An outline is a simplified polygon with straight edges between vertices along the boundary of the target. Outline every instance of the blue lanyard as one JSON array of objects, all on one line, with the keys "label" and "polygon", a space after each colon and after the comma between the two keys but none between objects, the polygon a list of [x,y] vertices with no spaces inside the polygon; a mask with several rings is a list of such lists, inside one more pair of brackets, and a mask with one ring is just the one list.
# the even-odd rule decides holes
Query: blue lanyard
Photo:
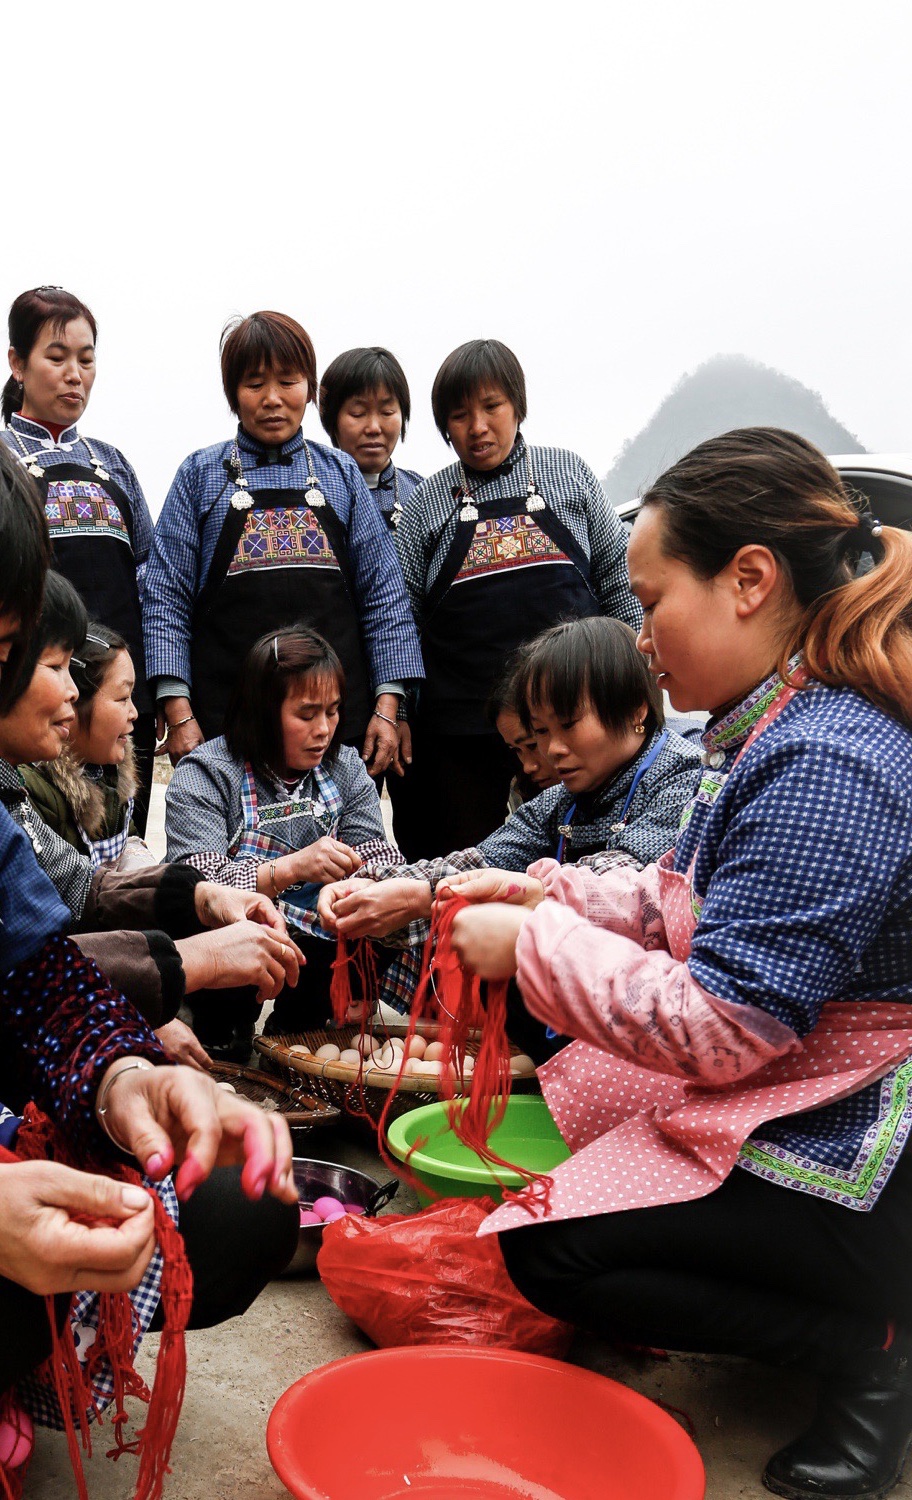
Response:
[{"label": "blue lanyard", "polygon": [[[636,791],[643,777],[662,751],[669,737],[669,731],[665,728],[637,767],[625,800],[619,821],[611,825],[611,832],[621,832],[626,825],[627,815]],[[561,827],[556,856],[558,863],[563,864],[566,844],[571,832],[570,826],[576,813],[576,801],[568,810],[565,822]]]}]

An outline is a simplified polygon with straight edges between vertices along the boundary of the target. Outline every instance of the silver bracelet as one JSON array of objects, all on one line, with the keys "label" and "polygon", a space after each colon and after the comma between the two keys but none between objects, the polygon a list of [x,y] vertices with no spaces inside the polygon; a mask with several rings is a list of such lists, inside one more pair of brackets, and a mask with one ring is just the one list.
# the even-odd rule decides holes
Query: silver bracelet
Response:
[{"label": "silver bracelet", "polygon": [[373,713],[373,717],[377,717],[396,728],[398,722],[394,719],[375,709]]},{"label": "silver bracelet", "polygon": [[195,721],[195,715],[190,715],[172,724],[167,724],[168,734],[172,730],[183,726],[190,722]]},{"label": "silver bracelet", "polygon": [[106,1118],[108,1107],[104,1102],[117,1080],[127,1072],[138,1070],[144,1071],[153,1069],[153,1064],[144,1059],[133,1059],[105,1079],[96,1101],[95,1114],[102,1128],[107,1136],[118,1149],[126,1152],[129,1150],[116,1137],[109,1126]]}]

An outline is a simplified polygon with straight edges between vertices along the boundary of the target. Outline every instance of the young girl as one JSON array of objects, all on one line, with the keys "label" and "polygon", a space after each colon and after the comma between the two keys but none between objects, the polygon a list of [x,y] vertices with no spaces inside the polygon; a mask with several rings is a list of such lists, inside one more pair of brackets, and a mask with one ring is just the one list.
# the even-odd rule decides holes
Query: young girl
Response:
[{"label": "young girl", "polygon": [[308,404],[316,399],[316,358],[309,335],[292,317],[266,310],[228,325],[222,337],[221,372],[225,397],[239,424],[234,438],[191,454],[179,468],[157,523],[144,591],[149,673],[154,679],[172,761],[223,730],[225,713],[248,650],[263,632],[280,630],[303,616],[329,640],[343,664],[348,688],[342,740],[358,745],[373,774],[384,771],[398,751],[397,711],[408,682],[423,676],[420,650],[393,542],[350,456],[305,439],[301,426]]},{"label": "young girl", "polygon": [[[133,830],[131,820],[136,786],[131,734],[137,715],[133,697],[136,675],[125,639],[95,621],[70,658],[70,672],[79,695],[70,732],[58,758],[21,769],[30,800],[43,820],[73,847],[88,855],[95,866],[120,862]],[[146,846],[137,840],[140,862],[149,864],[156,862]]]},{"label": "young girl", "polygon": [[519,806],[558,782],[559,778],[554,768],[540,749],[531,729],[522,721],[526,708],[518,693],[518,663],[515,663],[496,686],[488,701],[488,716],[504,743],[514,754],[520,766],[511,783],[508,800],[509,812],[515,812]]},{"label": "young girl", "polygon": [[408,383],[400,363],[389,350],[376,346],[351,349],[337,356],[325,370],[320,386],[319,407],[321,421],[333,444],[355,459],[368,488],[372,490],[384,519],[392,531],[397,529],[404,505],[423,477],[393,464],[392,455],[400,439],[404,438],[411,412]]},{"label": "young girl", "polygon": [[818,1414],[810,1429],[770,1459],[766,1487],[786,1496],[883,1496],[897,1480],[912,1434],[912,1158],[907,1148],[912,1112],[912,538],[855,507],[829,463],[809,443],[789,433],[753,428],[705,442],[661,477],[646,495],[629,548],[631,582],[645,609],[640,647],[678,710],[709,709],[702,785],[672,855],[640,872],[622,868],[603,878],[543,861],[525,878],[490,871],[450,883],[468,897],[519,903],[471,907],[456,918],[456,945],[464,960],[485,977],[516,973],[526,1007],[539,1019],[580,1039],[541,1071],[548,1102],[576,1154],[554,1173],[547,1223],[535,1223],[521,1206],[501,1209],[491,1220],[516,1284],[540,1307],[634,1343],[742,1355],[812,1370],[822,1377]]},{"label": "young girl", "polygon": [[[249,651],[226,721],[226,732],[180,762],[168,790],[166,820],[168,859],[188,862],[215,881],[263,893],[276,900],[295,927],[307,960],[297,985],[281,992],[267,1026],[271,1032],[298,1031],[324,1022],[328,1015],[329,972],[335,949],[316,922],[315,909],[320,885],[350,874],[367,858],[380,858],[386,865],[402,858],[386,841],[377,791],[356,749],[338,743],[346,680],[338,657],[323,637],[300,625],[262,636]],[[221,1055],[249,1053],[256,1008],[249,991],[238,991],[229,1005],[224,994],[193,998],[196,1033]]]},{"label": "young girl", "polygon": [[[559,862],[584,862],[599,872],[627,863],[637,869],[672,848],[682,811],[692,797],[700,771],[697,751],[664,726],[662,696],[636,647],[634,631],[620,622],[599,616],[552,627],[526,649],[517,668],[516,697],[542,757],[562,779],[523,805],[499,828],[475,846],[436,859],[384,869],[378,860],[367,862],[356,878],[327,888],[320,899],[321,921],[343,934],[384,936],[412,923],[408,936],[411,946],[423,941],[437,886],[455,872],[488,866],[523,872],[534,861],[550,855]],[[364,876],[384,883],[368,886]],[[402,998],[384,994],[390,1004]]]}]

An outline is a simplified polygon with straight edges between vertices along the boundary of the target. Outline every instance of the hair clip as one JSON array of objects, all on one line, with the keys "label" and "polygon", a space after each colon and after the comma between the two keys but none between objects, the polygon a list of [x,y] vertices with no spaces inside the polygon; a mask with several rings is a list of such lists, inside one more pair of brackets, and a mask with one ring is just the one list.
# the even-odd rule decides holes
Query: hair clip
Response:
[{"label": "hair clip", "polygon": [[86,670],[86,663],[82,660],[74,655],[71,655],[70,662],[71,665],[75,665],[83,670]]},{"label": "hair clip", "polygon": [[94,644],[101,646],[105,649],[111,649],[110,643],[98,636],[87,632],[85,640]]},{"label": "hair clip", "polygon": [[278,665],[279,660],[278,649],[278,636],[276,635],[273,640],[273,651],[275,663]]}]

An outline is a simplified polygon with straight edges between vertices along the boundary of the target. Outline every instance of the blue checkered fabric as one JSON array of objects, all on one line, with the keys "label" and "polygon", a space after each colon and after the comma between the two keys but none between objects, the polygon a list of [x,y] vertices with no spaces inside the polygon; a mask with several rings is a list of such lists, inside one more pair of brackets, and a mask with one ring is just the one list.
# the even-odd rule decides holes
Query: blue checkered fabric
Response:
[{"label": "blue checkered fabric", "polygon": [[[190,642],[194,604],[204,586],[234,488],[224,466],[232,451],[234,439],[190,454],[178,471],[156,525],[145,582],[143,614],[148,676],[174,678],[191,685]],[[338,450],[308,441],[319,486],[346,531],[357,609],[374,688],[384,683],[419,679],[424,676],[420,648],[391,534],[353,459]],[[309,473],[301,432],[278,452],[293,459],[290,464],[257,462],[267,451],[239,428],[237,439],[251,496],[261,488],[303,490]]]},{"label": "blue checkered fabric", "polygon": [[[853,691],[815,685],[798,693],[732,769],[753,720],[742,704],[704,734],[706,773],[675,850],[675,867],[684,872],[694,858],[693,886],[699,917],[689,961],[690,972],[712,995],[765,1010],[803,1036],[815,1026],[826,1001],[909,1003],[912,998],[912,732]],[[859,1202],[859,1191],[874,1147],[889,1137],[880,1186],[912,1127],[910,1065],[904,1066],[849,1098],[799,1116],[764,1125],[747,1146],[739,1164],[768,1178],[801,1188],[808,1172],[832,1181],[824,1195],[853,1207],[869,1208],[876,1199],[878,1184]],[[772,678],[752,695],[757,705],[776,683]]]},{"label": "blue checkered fabric", "polygon": [[378,481],[375,487],[368,486],[389,526],[393,527],[393,514],[397,502],[402,511],[418,485],[423,482],[423,477],[414,471],[395,466],[391,461],[378,477]]},{"label": "blue checkered fabric", "polygon": [[60,464],[79,463],[91,468],[93,455],[98,458],[111,477],[123,490],[130,502],[135,554],[141,582],[143,566],[148,558],[152,537],[152,522],[147,503],[134,470],[121,452],[111,445],[92,438],[87,443],[79,434],[75,425],[63,430],[56,442],[42,424],[13,415],[7,428],[0,429],[0,437],[14,453],[21,457],[24,450],[37,456],[41,466],[47,471]]},{"label": "blue checkered fabric", "polygon": [[131,796],[123,807],[123,828],[111,835],[94,840],[77,821],[77,826],[94,869],[106,864],[115,864],[123,852],[130,835],[130,826],[132,819],[135,800]]},{"label": "blue checkered fabric", "polygon": [[[577,454],[566,450],[533,446],[529,450],[538,491],[590,560],[591,586],[604,612],[638,629],[642,618],[640,606],[630,591],[626,559],[627,533],[593,472]],[[455,497],[461,482],[457,463],[424,480],[411,495],[396,533],[396,542],[415,618],[422,624],[425,601],[453,543],[461,500]],[[482,474],[474,475],[477,498],[486,501],[526,494],[526,444],[520,436],[507,462],[489,480]]]}]

